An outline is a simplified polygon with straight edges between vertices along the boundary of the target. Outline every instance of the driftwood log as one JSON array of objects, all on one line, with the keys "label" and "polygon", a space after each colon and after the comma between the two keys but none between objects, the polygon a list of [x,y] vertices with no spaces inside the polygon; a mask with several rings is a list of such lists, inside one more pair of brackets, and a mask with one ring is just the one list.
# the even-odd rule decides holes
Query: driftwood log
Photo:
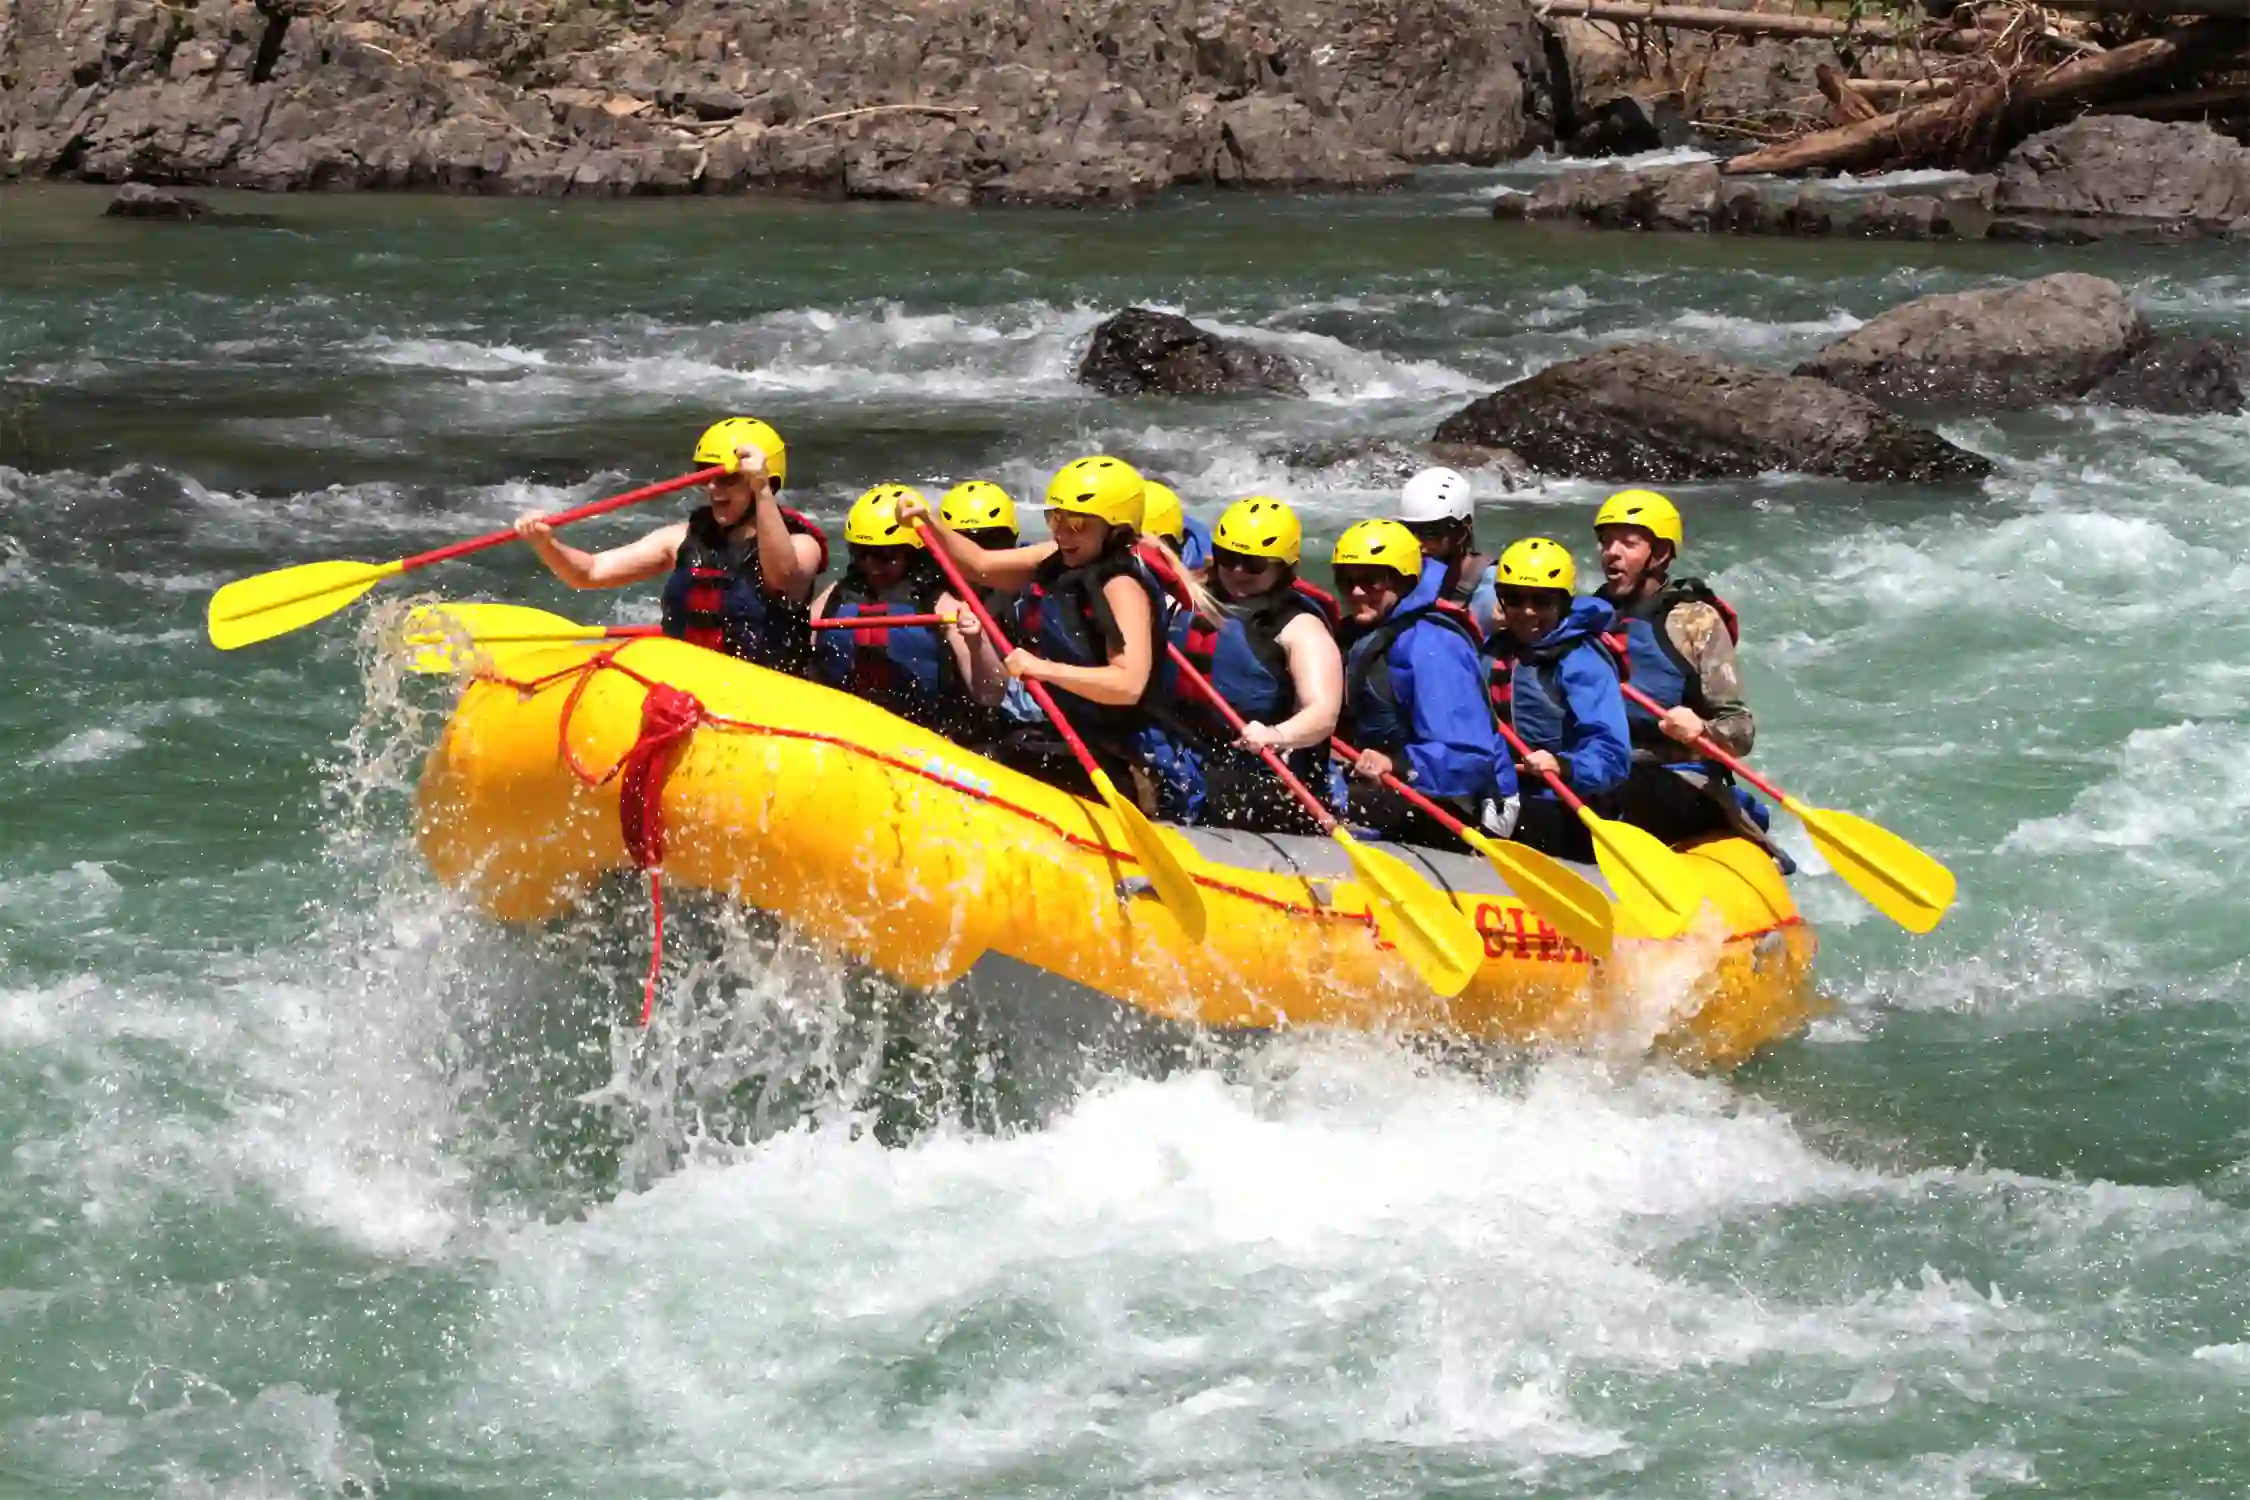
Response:
[{"label": "driftwood log", "polygon": [[1857,23],[1834,18],[1687,6],[1634,3],[1630,0],[1535,0],[1535,12],[1542,16],[1578,18],[1617,22],[1634,22],[1674,29],[1743,35],[1800,38],[1860,38],[1873,41],[1904,41],[1909,33],[1886,24]]},{"label": "driftwood log", "polygon": [[1818,169],[1855,170],[1888,165],[1909,166],[1931,161],[1957,162],[1981,141],[1990,148],[2004,130],[2027,131],[2042,114],[2131,87],[2146,87],[2185,69],[2209,70],[2250,48],[2250,24],[2235,20],[2197,22],[2148,39],[2074,59],[2021,86],[2011,78],[1961,88],[1954,96],[1824,130],[1729,159],[1721,169],[1731,176],[1758,173],[1789,174]]}]

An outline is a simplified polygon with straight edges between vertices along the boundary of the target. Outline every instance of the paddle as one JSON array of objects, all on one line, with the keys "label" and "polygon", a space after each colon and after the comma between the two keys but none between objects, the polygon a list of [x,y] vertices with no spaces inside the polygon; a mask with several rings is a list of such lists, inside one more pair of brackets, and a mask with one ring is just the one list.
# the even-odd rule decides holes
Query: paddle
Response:
[{"label": "paddle", "polygon": [[[1610,958],[1614,947],[1614,909],[1606,893],[1558,861],[1525,845],[1492,839],[1461,822],[1438,804],[1391,774],[1380,781],[1482,854],[1517,896],[1536,914],[1597,960]],[[1340,738],[1331,738],[1331,747],[1344,762],[1356,762],[1359,753]]]},{"label": "paddle", "polygon": [[[1598,817],[1557,775],[1542,773],[1543,779],[1590,832],[1599,866],[1622,903],[1636,907],[1650,924],[1652,936],[1662,939],[1677,936],[1695,915],[1704,900],[1700,885],[1680,855],[1642,829]],[[1500,723],[1496,726],[1522,760],[1531,750],[1509,724]]]},{"label": "paddle", "polygon": [[[1458,994],[1482,965],[1485,941],[1471,919],[1447,897],[1395,856],[1359,844],[1270,747],[1258,747],[1257,753],[1318,826],[1344,850],[1361,884],[1377,896],[1392,919],[1390,936],[1408,962],[1434,991],[1447,998]],[[1238,735],[1245,728],[1243,719],[1176,644],[1167,643],[1167,651],[1181,677],[1196,689]]]},{"label": "paddle", "polygon": [[[386,578],[518,540],[512,527],[391,562],[375,564],[339,560],[321,561],[268,572],[224,585],[211,598],[206,622],[211,642],[221,650],[231,650],[291,632],[341,610]],[[716,466],[568,510],[547,518],[552,525],[565,525],[712,481],[728,471]]]},{"label": "paddle", "polygon": [[[1191,877],[1141,810],[1118,790],[1056,704],[1044,682],[1021,679],[1031,696],[1057,730],[1118,822],[1133,853],[1159,899],[1193,940],[1201,942],[1207,926],[1203,900]],[[914,520],[931,556],[936,560],[957,595],[998,650],[1005,653],[1010,645],[974,588],[969,585],[925,518]]]},{"label": "paddle", "polygon": [[[1951,906],[1957,889],[1953,873],[1923,850],[1888,830],[1856,815],[1801,803],[1705,736],[1694,742],[1698,752],[1722,764],[1771,797],[1802,822],[1820,853],[1833,869],[1878,910],[1907,930],[1919,934],[1932,930]],[[1660,718],[1666,709],[1628,683],[1622,691]]]}]

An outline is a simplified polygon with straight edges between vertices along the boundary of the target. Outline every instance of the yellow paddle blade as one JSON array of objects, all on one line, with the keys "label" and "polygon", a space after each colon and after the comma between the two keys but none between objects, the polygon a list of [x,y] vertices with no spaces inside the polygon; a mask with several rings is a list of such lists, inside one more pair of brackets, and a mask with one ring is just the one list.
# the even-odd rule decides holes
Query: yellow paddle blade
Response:
[{"label": "yellow paddle blade", "polygon": [[1957,889],[1954,874],[1930,855],[1890,831],[1853,814],[1806,805],[1784,797],[1783,806],[1802,821],[1819,852],[1832,868],[1873,906],[1907,930],[1919,934],[1933,929],[1951,906]]},{"label": "yellow paddle blade", "polygon": [[1208,921],[1199,889],[1154,827],[1136,805],[1120,793],[1106,773],[1094,767],[1091,780],[1122,827],[1126,840],[1158,897],[1192,941],[1202,941]]},{"label": "yellow paddle blade", "polygon": [[1593,837],[1598,865],[1622,904],[1633,906],[1642,914],[1642,923],[1654,937],[1669,939],[1684,931],[1705,900],[1702,887],[1687,863],[1674,851],[1641,828],[1604,819],[1582,807],[1578,815]]},{"label": "yellow paddle blade", "polygon": [[1401,953],[1432,990],[1444,997],[1456,996],[1483,965],[1485,941],[1470,918],[1444,894],[1396,856],[1360,844],[1339,827],[1331,835],[1349,856],[1360,883],[1380,900],[1384,926]]},{"label": "yellow paddle blade", "polygon": [[1536,914],[1591,956],[1606,961],[1614,951],[1614,907],[1604,891],[1553,858],[1524,845],[1493,840],[1465,826],[1460,836],[1487,858],[1511,889]]},{"label": "yellow paddle blade", "polygon": [[331,559],[261,574],[225,585],[211,597],[207,617],[208,636],[218,649],[231,650],[291,632],[344,608],[382,580],[403,571],[397,562],[376,564]]},{"label": "yellow paddle blade", "polygon": [[601,638],[603,627],[582,625],[548,611],[504,603],[452,602],[421,606],[410,612],[400,624],[398,642],[408,651],[407,669],[422,674],[449,675],[474,665],[479,657],[507,645],[549,644]]}]

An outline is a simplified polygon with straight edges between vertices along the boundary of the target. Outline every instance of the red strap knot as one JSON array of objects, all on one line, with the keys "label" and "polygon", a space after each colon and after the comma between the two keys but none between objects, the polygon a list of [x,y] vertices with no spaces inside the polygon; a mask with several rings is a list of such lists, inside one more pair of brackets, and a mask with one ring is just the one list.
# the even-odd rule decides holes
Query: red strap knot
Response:
[{"label": "red strap knot", "polygon": [[662,961],[664,917],[660,874],[665,838],[661,796],[676,757],[685,740],[707,717],[695,695],[663,683],[650,683],[644,698],[639,737],[616,768],[620,778],[619,818],[624,841],[636,865],[648,872],[653,924],[650,964],[645,984],[640,1024],[645,1027],[651,1018]]}]

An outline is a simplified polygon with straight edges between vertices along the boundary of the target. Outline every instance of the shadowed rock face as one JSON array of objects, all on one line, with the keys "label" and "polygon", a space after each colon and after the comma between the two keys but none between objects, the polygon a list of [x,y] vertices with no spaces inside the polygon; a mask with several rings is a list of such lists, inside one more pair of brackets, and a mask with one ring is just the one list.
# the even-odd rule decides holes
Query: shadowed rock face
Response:
[{"label": "shadowed rock face", "polygon": [[[1216,7],[1182,0],[684,0],[659,7],[566,0],[275,0],[169,5],[153,0],[13,0],[14,24],[0,29],[0,173],[279,189],[420,187],[517,194],[780,191],[960,203],[1126,202],[1176,183],[1355,186],[1390,182],[1417,161],[1495,162],[1551,142],[1553,112],[1542,40],[1524,0],[1241,0]],[[824,120],[843,111],[901,104],[940,106],[948,114],[896,110]]]},{"label": "shadowed rock face", "polygon": [[1560,363],[1485,397],[1440,423],[1434,441],[1511,449],[1537,470],[1550,475],[1656,483],[1744,477],[1785,469],[1865,481],[1936,482],[1975,480],[1991,471],[1989,462],[1893,415],[1871,401],[1818,381],[1715,359],[1662,345],[1631,345]]},{"label": "shadowed rock face", "polygon": [[2062,273],[2018,284],[1921,298],[1885,313],[1826,347],[1796,371],[1898,407],[1961,410],[2017,409],[2083,396],[2149,340],[2147,324],[2117,284],[2081,273]]},{"label": "shadowed rock face", "polygon": [[2107,376],[2085,398],[2094,403],[2140,409],[2168,415],[2234,414],[2246,409],[2245,385],[2250,385],[2250,360],[2241,349],[2219,339],[2159,337]]},{"label": "shadowed rock face", "polygon": [[1126,309],[1097,325],[1077,372],[1079,382],[1112,396],[1259,394],[1302,396],[1305,390],[1293,365],[1282,355],[1201,329],[1184,317],[1135,307]]}]

